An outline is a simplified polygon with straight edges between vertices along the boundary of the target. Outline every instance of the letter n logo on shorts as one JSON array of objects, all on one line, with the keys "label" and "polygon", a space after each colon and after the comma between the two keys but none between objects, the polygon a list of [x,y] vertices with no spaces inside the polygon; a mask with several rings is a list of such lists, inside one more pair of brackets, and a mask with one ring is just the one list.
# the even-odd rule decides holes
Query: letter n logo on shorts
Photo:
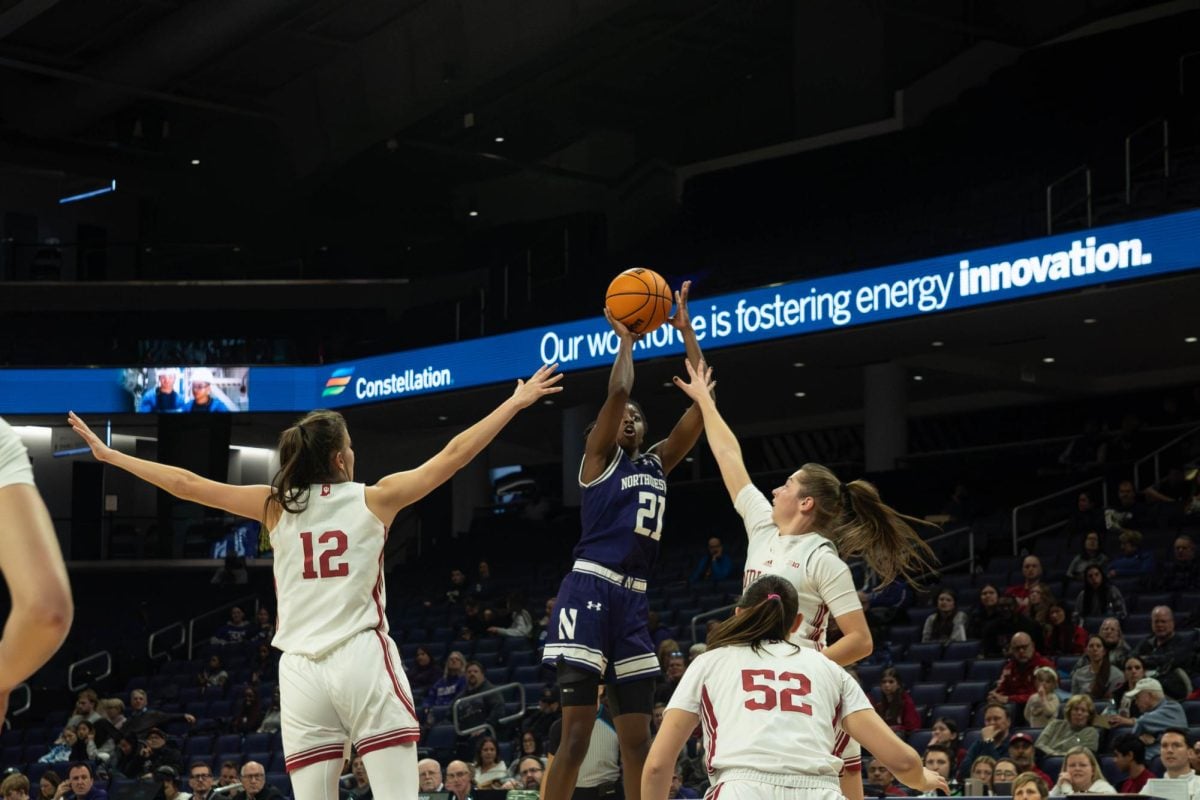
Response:
[{"label": "letter n logo on shorts", "polygon": [[558,636],[561,639],[574,639],[578,613],[577,609],[565,609],[560,609],[559,617]]}]

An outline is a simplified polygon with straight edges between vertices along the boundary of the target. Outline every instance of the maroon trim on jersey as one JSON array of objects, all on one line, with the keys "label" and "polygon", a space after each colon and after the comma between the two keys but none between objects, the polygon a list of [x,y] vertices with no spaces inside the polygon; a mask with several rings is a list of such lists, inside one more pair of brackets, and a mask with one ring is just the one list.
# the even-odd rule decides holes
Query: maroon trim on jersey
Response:
[{"label": "maroon trim on jersey", "polygon": [[386,669],[394,690],[397,696],[416,722],[416,716],[414,706],[411,700],[406,695],[398,681],[391,659],[390,649],[383,633],[378,630],[374,630],[383,650]]},{"label": "maroon trim on jersey", "polygon": [[344,755],[344,743],[323,745],[300,752],[285,758],[285,769],[289,773],[306,766],[326,760],[342,759]]},{"label": "maroon trim on jersey", "polygon": [[706,756],[706,769],[711,775],[713,771],[712,760],[717,751],[717,733],[718,723],[706,686],[702,686],[701,697],[701,718],[709,741]]},{"label": "maroon trim on jersey", "polygon": [[[377,631],[383,631],[385,623],[385,617],[382,598],[384,556],[383,549],[381,548],[378,561],[378,568],[377,579],[372,590],[372,598],[376,606],[378,614],[377,627]],[[386,528],[385,530],[385,544],[386,542]]]},{"label": "maroon trim on jersey", "polygon": [[713,786],[705,796],[705,800],[717,800],[723,786],[723,783],[719,783],[714,788]]},{"label": "maroon trim on jersey", "polygon": [[825,604],[821,604],[812,622],[810,622],[812,629],[809,636],[810,640],[819,643],[827,621],[826,618],[828,614],[829,610]]},{"label": "maroon trim on jersey", "polygon": [[420,730],[416,728],[402,728],[365,738],[356,743],[356,750],[359,756],[378,750],[394,746],[417,742],[420,738]]}]

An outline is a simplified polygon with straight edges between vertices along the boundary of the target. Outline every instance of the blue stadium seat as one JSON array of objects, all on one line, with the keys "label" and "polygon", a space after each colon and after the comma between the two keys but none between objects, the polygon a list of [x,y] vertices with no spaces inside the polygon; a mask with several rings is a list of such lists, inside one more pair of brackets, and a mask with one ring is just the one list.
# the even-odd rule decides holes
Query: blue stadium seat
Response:
[{"label": "blue stadium seat", "polygon": [[910,693],[914,702],[918,706],[931,706],[944,703],[946,699],[946,683],[918,683],[910,688]]},{"label": "blue stadium seat", "polygon": [[1106,780],[1114,786],[1118,788],[1127,776],[1118,768],[1112,755],[1104,755],[1099,758],[1101,768]]},{"label": "blue stadium seat", "polygon": [[458,639],[450,642],[449,647],[450,651],[458,651],[464,654],[470,660],[474,651],[475,642],[471,640],[466,640]]},{"label": "blue stadium seat", "polygon": [[216,751],[224,753],[233,752],[242,752],[242,736],[239,734],[223,734],[218,737],[214,746]]},{"label": "blue stadium seat", "polygon": [[515,668],[532,665],[536,664],[537,654],[531,650],[525,650],[507,654],[506,662],[509,666]]},{"label": "blue stadium seat", "polygon": [[1005,659],[984,659],[975,661],[968,662],[967,671],[967,677],[971,680],[979,680],[994,683],[999,677],[1005,663]]},{"label": "blue stadium seat", "polygon": [[952,642],[948,643],[942,656],[943,660],[959,660],[963,661],[976,659],[980,652],[980,644],[979,640],[967,640],[960,642]]},{"label": "blue stadium seat", "polygon": [[926,680],[930,682],[939,682],[946,686],[952,686],[962,679],[964,674],[964,666],[962,661],[955,660],[953,661],[937,661],[932,663],[927,671]]},{"label": "blue stadium seat", "polygon": [[0,763],[5,767],[21,767],[25,762],[23,758],[23,747],[20,745],[11,745],[3,748],[0,752]]},{"label": "blue stadium seat", "polygon": [[1200,725],[1200,701],[1192,700],[1190,701],[1183,701],[1182,704],[1189,726],[1196,726]]},{"label": "blue stadium seat", "polygon": [[233,704],[231,700],[213,700],[208,703],[206,707],[206,712],[202,715],[211,718],[227,718],[231,717]]},{"label": "blue stadium seat", "polygon": [[1147,634],[1151,632],[1149,613],[1129,614],[1122,623],[1122,628],[1125,632],[1133,634]]},{"label": "blue stadium seat", "polygon": [[285,772],[268,772],[266,776],[266,783],[278,789],[285,797],[289,798],[293,796],[293,792],[290,780],[288,776]]},{"label": "blue stadium seat", "polygon": [[1081,658],[1079,655],[1059,655],[1055,660],[1056,668],[1060,675],[1064,674],[1069,675]]},{"label": "blue stadium seat", "polygon": [[260,752],[265,751],[269,752],[273,751],[270,742],[271,734],[263,733],[251,733],[246,735],[243,741],[242,745],[244,752]]},{"label": "blue stadium seat", "polygon": [[1040,765],[1042,770],[1050,776],[1052,780],[1056,782],[1061,771],[1064,758],[1060,756],[1045,756],[1042,760]]},{"label": "blue stadium seat", "polygon": [[[486,672],[490,672],[501,665],[500,652],[477,653],[474,657],[484,668]],[[507,667],[505,667],[506,673],[507,675]]]},{"label": "blue stadium seat", "polygon": [[1149,614],[1155,606],[1165,605],[1172,608],[1176,608],[1175,601],[1175,595],[1172,593],[1140,593],[1133,596],[1130,603],[1129,611],[1141,614]]},{"label": "blue stadium seat", "polygon": [[439,760],[445,760],[448,755],[452,755],[457,741],[457,736],[453,724],[439,724],[432,727],[426,735],[423,744],[439,754]]},{"label": "blue stadium seat", "polygon": [[267,772],[286,772],[286,766],[285,757],[282,750],[274,753],[271,757],[270,763],[263,762]]},{"label": "blue stadium seat", "polygon": [[485,670],[486,679],[494,685],[500,685],[508,682],[509,669],[506,667],[492,667]]},{"label": "blue stadium seat", "polygon": [[980,681],[961,681],[952,688],[948,697],[949,702],[973,705],[983,702],[986,698],[990,684]]},{"label": "blue stadium seat", "polygon": [[880,676],[884,667],[881,665],[859,665],[856,670],[859,678],[860,684],[864,689],[868,689],[878,686]]},{"label": "blue stadium seat", "polygon": [[915,642],[909,646],[905,657],[907,661],[929,664],[939,659],[943,651],[943,647],[941,643],[929,643]]},{"label": "blue stadium seat", "polygon": [[921,678],[921,665],[913,663],[899,663],[893,665],[902,683],[906,686],[912,686],[919,682]]},{"label": "blue stadium seat", "polygon": [[920,729],[909,734],[907,741],[919,754],[924,754],[925,749],[932,737],[932,731],[928,729]]},{"label": "blue stadium seat", "polygon": [[214,746],[212,737],[203,735],[195,735],[188,738],[183,752],[185,756],[197,756],[210,757],[214,750]]},{"label": "blue stadium seat", "polygon": [[889,639],[893,644],[910,645],[915,642],[920,642],[921,632],[920,627],[913,625],[904,625],[902,626],[892,626],[889,633]]},{"label": "blue stadium seat", "polygon": [[931,719],[935,720],[941,717],[945,717],[954,721],[958,725],[958,730],[962,731],[969,727],[970,717],[970,706],[963,704],[940,704],[932,707],[931,712]]},{"label": "blue stadium seat", "polygon": [[515,667],[512,672],[511,680],[521,683],[532,683],[540,681],[542,677],[542,668],[540,664],[535,665],[521,666]]},{"label": "blue stadium seat", "polygon": [[499,637],[488,637],[476,641],[475,646],[475,653],[477,657],[483,653],[499,653],[502,648],[503,640]]}]

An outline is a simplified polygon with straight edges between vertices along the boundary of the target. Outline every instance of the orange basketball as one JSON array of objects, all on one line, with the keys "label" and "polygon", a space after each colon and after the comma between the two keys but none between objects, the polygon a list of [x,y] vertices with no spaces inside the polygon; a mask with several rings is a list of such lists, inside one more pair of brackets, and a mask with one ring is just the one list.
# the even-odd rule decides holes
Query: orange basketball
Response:
[{"label": "orange basketball", "polygon": [[612,316],[634,333],[646,334],[660,327],[668,318],[673,302],[672,291],[666,282],[658,273],[646,268],[636,267],[620,272],[609,285],[606,295],[606,305]]}]

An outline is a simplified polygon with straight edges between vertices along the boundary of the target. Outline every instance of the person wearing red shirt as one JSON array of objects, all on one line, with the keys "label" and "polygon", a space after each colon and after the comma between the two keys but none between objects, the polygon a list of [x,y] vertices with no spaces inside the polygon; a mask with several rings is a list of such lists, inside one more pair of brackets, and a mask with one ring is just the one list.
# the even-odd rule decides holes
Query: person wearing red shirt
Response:
[{"label": "person wearing red shirt", "polygon": [[1043,569],[1039,557],[1032,555],[1027,555],[1022,563],[1022,570],[1023,582],[1008,587],[1004,590],[1004,595],[1015,599],[1019,610],[1023,612],[1028,607],[1030,590],[1037,584],[1042,581]]},{"label": "person wearing red shirt", "polygon": [[1124,794],[1140,794],[1147,781],[1155,776],[1145,763],[1145,745],[1136,737],[1130,734],[1125,734],[1116,738],[1111,747],[1113,752],[1114,762],[1120,771],[1129,776],[1118,786],[1118,792]]},{"label": "person wearing red shirt", "polygon": [[875,710],[895,732],[911,732],[921,728],[921,720],[912,697],[906,690],[896,669],[889,667],[882,671],[880,681],[881,697],[873,703]]},{"label": "person wearing red shirt", "polygon": [[1034,673],[1037,668],[1043,666],[1054,668],[1054,662],[1036,652],[1031,637],[1023,632],[1018,632],[1011,638],[1009,650],[1010,656],[1003,669],[996,686],[988,695],[988,702],[1024,704],[1037,690]]}]

